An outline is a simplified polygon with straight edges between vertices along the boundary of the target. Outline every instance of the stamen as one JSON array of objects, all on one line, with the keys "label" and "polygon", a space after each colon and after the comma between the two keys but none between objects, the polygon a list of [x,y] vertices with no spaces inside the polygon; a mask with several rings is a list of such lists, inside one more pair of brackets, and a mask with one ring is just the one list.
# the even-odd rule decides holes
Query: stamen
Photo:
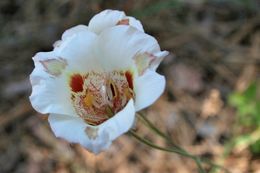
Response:
[{"label": "stamen", "polygon": [[113,97],[115,97],[116,96],[114,86],[111,82],[110,84],[110,86],[112,93]]}]

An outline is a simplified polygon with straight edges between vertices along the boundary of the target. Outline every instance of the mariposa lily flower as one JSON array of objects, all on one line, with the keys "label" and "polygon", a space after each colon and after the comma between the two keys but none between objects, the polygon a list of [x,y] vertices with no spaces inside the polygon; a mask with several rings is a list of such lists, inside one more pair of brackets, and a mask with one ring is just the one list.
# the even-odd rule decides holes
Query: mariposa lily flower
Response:
[{"label": "mariposa lily flower", "polygon": [[48,120],[53,131],[56,136],[65,139],[70,142],[80,144],[92,152],[97,153],[109,147],[112,141],[130,129],[134,123],[136,111],[143,109],[155,102],[162,93],[165,87],[165,78],[157,73],[155,71],[161,61],[169,53],[166,51],[161,51],[157,41],[151,36],[145,33],[140,22],[132,17],[126,16],[123,12],[111,10],[106,10],[92,17],[88,26],[80,25],[72,28],[64,32],[61,40],[55,43],[53,51],[49,52],[42,52],[38,53],[33,57],[35,68],[30,76],[32,87],[32,92],[30,99],[32,106],[39,112],[45,114],[49,114]]}]

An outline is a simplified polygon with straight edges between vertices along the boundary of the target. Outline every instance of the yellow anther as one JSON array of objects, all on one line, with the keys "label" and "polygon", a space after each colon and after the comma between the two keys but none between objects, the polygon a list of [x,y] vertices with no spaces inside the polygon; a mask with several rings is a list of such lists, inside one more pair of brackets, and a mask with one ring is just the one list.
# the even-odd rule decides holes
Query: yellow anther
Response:
[{"label": "yellow anther", "polygon": [[92,106],[93,105],[93,101],[94,97],[89,93],[87,93],[84,99],[84,104],[88,107]]}]

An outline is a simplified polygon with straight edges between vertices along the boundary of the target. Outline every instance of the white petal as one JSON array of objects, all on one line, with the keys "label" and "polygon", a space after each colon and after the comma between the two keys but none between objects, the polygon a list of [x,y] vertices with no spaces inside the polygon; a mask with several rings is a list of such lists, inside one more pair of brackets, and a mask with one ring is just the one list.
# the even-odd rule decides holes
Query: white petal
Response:
[{"label": "white petal", "polygon": [[168,52],[166,51],[158,52],[153,54],[145,52],[146,53],[139,53],[135,55],[134,59],[136,68],[139,75],[141,75],[148,69],[153,70],[155,71],[164,57],[168,55]]},{"label": "white petal", "polygon": [[[111,142],[107,133],[103,133],[98,136],[95,140],[89,139],[85,131],[87,127],[91,127],[85,123],[82,119],[76,117],[72,117],[64,115],[56,114],[50,114],[48,120],[53,131],[56,137],[59,137],[64,139],[72,143],[78,143],[80,144],[87,149],[95,153],[98,153],[103,150],[109,147],[111,143]],[[98,127],[94,127],[92,128],[96,128]]]},{"label": "white petal", "polygon": [[62,76],[56,78],[56,77],[47,76],[45,72],[42,70],[36,67],[35,69],[30,76],[30,78],[32,86],[32,93],[30,97],[31,105],[32,103],[33,108],[39,112],[44,114],[49,113],[59,113],[74,116],[76,116],[76,114],[70,100],[70,92],[66,76],[62,75]]},{"label": "white petal", "polygon": [[156,70],[161,62],[164,58],[165,57],[170,53],[167,51],[161,51],[154,54],[154,55],[156,58],[152,63],[150,66],[150,69],[155,70]]},{"label": "white petal", "polygon": [[[54,50],[58,56],[67,60],[68,67],[72,70],[76,70],[83,73],[88,71],[95,70],[99,67],[98,66],[92,52],[94,44],[93,43],[95,42],[97,35],[92,32],[88,31],[85,27],[81,26],[84,28],[78,27],[79,28],[70,29],[71,31],[66,31],[63,36],[64,38],[65,36],[64,42],[63,40],[57,48],[56,46]],[[77,32],[72,32],[74,31],[72,30],[77,30]]]},{"label": "white petal", "polygon": [[110,140],[114,140],[115,139],[129,130],[133,125],[135,118],[135,109],[134,104],[132,98],[127,104],[123,110],[119,112],[113,117],[106,121],[100,125],[100,131],[104,131],[103,132],[107,131],[109,134]]},{"label": "white petal", "polygon": [[99,36],[96,43],[95,52],[94,52],[96,56],[99,60],[99,62],[105,70],[124,69],[134,65],[134,61],[133,59],[136,54],[144,52],[152,53],[160,52],[160,48],[157,41],[153,37],[131,27],[121,25],[119,26],[112,27],[102,32]]},{"label": "white petal", "polygon": [[49,78],[52,75],[47,72],[48,71],[41,62],[47,61],[51,59],[57,59],[59,58],[55,52],[53,51],[49,52],[40,52],[38,53],[32,58],[34,62],[35,67],[31,75],[30,74],[31,82],[39,81],[37,80]]},{"label": "white petal", "polygon": [[[96,38],[95,34],[87,30],[83,27],[77,27],[73,29],[71,29],[62,37],[67,38],[63,41],[62,41],[60,46],[55,48],[53,52],[43,52],[37,53],[33,59],[35,64],[35,68],[30,77],[31,82],[33,86],[32,94],[30,98],[32,105],[36,110],[42,113],[59,113],[69,115],[75,115],[74,109],[71,103],[71,92],[69,86],[68,76],[71,73],[85,73],[89,70],[97,70],[97,66],[95,63],[95,59],[91,53],[93,43]],[[80,32],[75,32],[72,30],[80,30]]]},{"label": "white petal", "polygon": [[55,134],[56,137],[60,137],[65,139],[73,143],[79,143],[80,140],[86,140],[88,141],[87,137],[84,132],[86,125],[83,120],[77,117],[72,117],[60,114],[50,114],[48,118],[48,120],[52,129]]},{"label": "white petal", "polygon": [[142,26],[141,22],[133,17],[127,16],[129,17],[125,17],[129,19],[129,25],[132,26],[141,31],[144,32],[143,26]]},{"label": "white petal", "polygon": [[143,27],[140,21],[136,20],[135,18],[126,16],[124,12],[115,10],[104,10],[96,15],[90,20],[89,25],[89,30],[90,30],[98,34],[99,34],[106,29],[111,27],[115,26],[120,23],[120,21],[125,19],[129,20],[129,25],[143,32]]},{"label": "white petal", "polygon": [[[68,116],[55,114],[51,114],[48,119],[51,127],[56,136],[65,139],[70,142],[75,143],[79,143],[87,149],[95,153],[98,153],[108,148],[113,140],[127,131],[132,127],[134,120],[135,113],[132,99],[123,110],[110,119],[98,126],[91,126],[86,124],[82,119]],[[86,131],[87,129],[94,132],[94,137]]]},{"label": "white petal", "polygon": [[62,43],[64,41],[68,38],[74,35],[75,34],[77,34],[81,32],[85,32],[88,31],[88,27],[84,25],[78,25],[76,26],[75,26],[71,28],[66,30],[62,35],[62,40],[60,40],[56,41],[53,45],[54,49],[55,47],[59,47]]},{"label": "white petal", "polygon": [[62,35],[62,40],[66,40],[65,39],[70,37],[76,34],[78,34],[82,32],[89,32],[88,29],[89,28],[85,25],[78,25],[76,26],[75,26],[65,31]]},{"label": "white petal", "polygon": [[161,75],[160,75],[154,71],[150,70],[147,70],[143,75],[135,79],[134,84],[134,88],[136,96],[135,103],[135,107],[136,111],[138,111],[147,107],[152,104],[160,97],[163,92],[165,88],[165,77]]},{"label": "white petal", "polygon": [[34,61],[34,63],[50,59],[57,58],[58,58],[58,54],[57,56],[56,52],[52,51],[48,52],[39,52],[32,58]]},{"label": "white petal", "polygon": [[104,30],[110,27],[115,26],[118,22],[119,21],[125,17],[125,13],[121,11],[113,10],[105,10],[95,15],[89,22],[89,30],[90,30],[98,34],[102,32]]}]

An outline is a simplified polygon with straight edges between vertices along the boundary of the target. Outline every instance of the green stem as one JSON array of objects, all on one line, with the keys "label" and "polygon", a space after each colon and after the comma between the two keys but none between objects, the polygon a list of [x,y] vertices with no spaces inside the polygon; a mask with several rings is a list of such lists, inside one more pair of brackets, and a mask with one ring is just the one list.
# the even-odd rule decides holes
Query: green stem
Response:
[{"label": "green stem", "polygon": [[[178,150],[174,149],[170,149],[158,146],[159,145],[156,145],[148,140],[139,136],[138,134],[137,136],[137,133],[131,130],[130,132],[129,130],[129,134],[130,134],[138,140],[143,143],[153,148],[158,149],[163,151],[172,152],[182,155],[183,155],[183,153]],[[189,157],[191,156],[189,155],[184,154],[184,156]]]},{"label": "green stem", "polygon": [[137,115],[139,115],[138,117],[146,126],[152,130],[162,138],[166,140],[167,142],[180,150],[183,150],[181,151],[186,152],[185,150],[180,147],[171,140],[170,140],[168,135],[165,134],[157,128],[156,128],[154,124],[147,119],[146,116],[145,116],[141,113],[137,113]]},{"label": "green stem", "polygon": [[143,122],[144,122],[145,125],[157,134],[162,138],[164,139],[170,144],[174,147],[182,152],[183,154],[188,155],[189,155],[190,158],[192,158],[192,157],[198,160],[199,160],[198,158],[194,156],[189,154],[187,151],[180,147],[171,140],[170,140],[169,136],[165,134],[157,128],[155,127],[153,123],[148,120],[143,114],[139,113],[136,114],[139,115],[140,120]]},{"label": "green stem", "polygon": [[193,159],[196,163],[200,170],[201,168],[202,170],[201,162],[207,163],[208,164],[214,168],[221,169],[225,171],[227,173],[231,173],[228,170],[221,166],[213,163],[210,161],[206,159],[200,159],[200,158],[190,154],[187,151],[180,147],[171,140],[168,135],[165,134],[161,131],[149,120],[141,113],[137,113],[138,117],[145,125],[159,136],[164,139],[176,149],[174,150],[179,150],[177,154],[179,154]]},{"label": "green stem", "polygon": [[145,144],[150,147],[163,151],[169,152],[176,153],[180,155],[188,157],[194,160],[196,163],[199,169],[199,173],[205,173],[204,169],[203,169],[199,159],[189,154],[184,153],[177,149],[169,148],[165,148],[157,145],[144,138],[143,138],[138,135],[133,131],[131,131],[133,130],[129,131],[129,135],[130,134],[134,137],[139,141]]}]

